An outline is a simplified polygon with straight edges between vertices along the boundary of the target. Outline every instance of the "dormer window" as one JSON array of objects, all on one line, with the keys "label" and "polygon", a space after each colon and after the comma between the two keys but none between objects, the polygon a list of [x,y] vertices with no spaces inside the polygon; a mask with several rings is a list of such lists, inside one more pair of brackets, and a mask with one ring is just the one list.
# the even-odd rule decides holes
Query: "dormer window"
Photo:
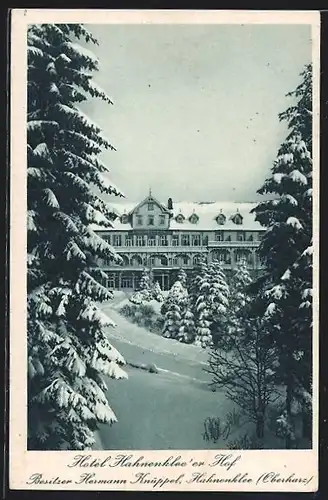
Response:
[{"label": "dormer window", "polygon": [[199,218],[197,214],[195,213],[193,213],[189,218],[190,223],[195,224],[198,222]]},{"label": "dormer window", "polygon": [[179,213],[176,217],[175,219],[177,221],[175,222],[182,223],[184,222],[185,218],[182,213]]},{"label": "dormer window", "polygon": [[233,216],[231,217],[231,221],[232,220],[234,224],[239,225],[241,225],[243,222],[243,218],[239,212],[237,213]]},{"label": "dormer window", "polygon": [[121,217],[121,223],[126,224],[128,221],[128,216],[127,214],[123,214]]},{"label": "dormer window", "polygon": [[226,221],[226,219],[225,215],[221,212],[216,218],[217,224],[220,225],[224,225]]}]

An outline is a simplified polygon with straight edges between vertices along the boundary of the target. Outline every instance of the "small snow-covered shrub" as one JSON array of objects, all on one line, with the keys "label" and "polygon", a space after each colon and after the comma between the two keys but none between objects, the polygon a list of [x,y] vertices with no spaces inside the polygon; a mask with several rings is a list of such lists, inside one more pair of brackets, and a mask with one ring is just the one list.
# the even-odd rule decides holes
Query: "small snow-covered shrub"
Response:
[{"label": "small snow-covered shrub", "polygon": [[152,305],[148,303],[142,303],[140,304],[126,304],[120,309],[120,313],[129,320],[133,323],[145,328],[150,331],[154,333],[160,333],[163,325],[163,318],[157,313]]},{"label": "small snow-covered shrub", "polygon": [[128,318],[132,318],[134,317],[137,310],[137,306],[133,304],[125,304],[125,305],[121,307],[120,312],[124,317]]}]

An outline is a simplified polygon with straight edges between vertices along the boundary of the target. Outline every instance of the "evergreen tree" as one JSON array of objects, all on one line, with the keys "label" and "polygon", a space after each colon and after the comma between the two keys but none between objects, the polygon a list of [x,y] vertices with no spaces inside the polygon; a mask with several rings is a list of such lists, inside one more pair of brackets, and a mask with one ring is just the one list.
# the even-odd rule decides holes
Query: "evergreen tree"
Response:
[{"label": "evergreen tree", "polygon": [[[268,229],[261,243],[259,251],[267,270],[262,283],[265,293],[260,292],[265,298],[267,306],[266,317],[273,333],[273,341],[278,350],[279,358],[278,380],[286,385],[286,418],[288,429],[293,427],[292,405],[298,393],[311,393],[312,308],[304,306],[308,301],[312,288],[312,273],[304,264],[304,260],[311,261],[312,255],[308,250],[311,246],[312,236],[312,67],[308,64],[302,74],[302,81],[295,91],[289,94],[296,102],[280,115],[280,119],[288,123],[289,133],[280,148],[270,176],[258,192],[262,194],[276,195],[274,199],[261,202],[254,210],[257,220]],[[293,446],[292,440],[293,433],[286,433],[286,448]]]},{"label": "evergreen tree", "polygon": [[153,285],[152,274],[149,268],[144,268],[142,273],[137,291],[130,297],[130,301],[137,304],[141,304],[143,302],[149,302],[153,297],[153,290],[152,292]]},{"label": "evergreen tree", "polygon": [[211,322],[212,317],[211,312],[211,296],[210,298],[211,288],[210,275],[207,266],[203,262],[200,274],[195,277],[194,284],[198,282],[198,291],[194,298],[194,307],[196,319],[196,327],[195,344],[205,348],[212,345]]},{"label": "evergreen tree", "polygon": [[157,301],[160,302],[164,301],[163,300],[163,296],[162,291],[160,285],[158,281],[156,281],[153,286],[152,289],[152,298]]},{"label": "evergreen tree", "polygon": [[219,346],[229,350],[233,344],[233,338],[236,336],[240,336],[245,330],[243,329],[244,311],[246,306],[251,303],[252,297],[251,298],[250,286],[252,282],[251,276],[248,270],[246,260],[243,259],[239,262],[234,270],[229,283],[229,313],[226,319],[225,327],[223,330],[223,334],[219,340]]},{"label": "evergreen tree", "polygon": [[187,290],[183,286],[180,281],[176,281],[171,288],[165,302],[165,310],[166,310],[164,318],[163,335],[164,337],[176,339],[178,337],[182,319],[187,302],[188,298]]},{"label": "evergreen tree", "polygon": [[193,343],[195,339],[196,329],[195,325],[194,316],[191,310],[188,301],[186,305],[182,314],[180,327],[177,336],[177,340],[188,344]]},{"label": "evergreen tree", "polygon": [[198,262],[195,265],[192,272],[190,281],[190,285],[188,290],[192,305],[194,306],[197,299],[198,294],[199,290],[199,284],[202,276],[203,276],[208,272],[208,268],[207,257],[204,255],[200,255]]},{"label": "evergreen tree", "polygon": [[211,325],[211,333],[214,344],[218,343],[221,336],[224,336],[227,320],[227,308],[229,304],[229,289],[223,269],[218,261],[214,261],[209,264],[208,268],[210,277],[209,302]]},{"label": "evergreen tree", "polygon": [[186,287],[187,285],[187,275],[184,269],[182,268],[180,268],[177,275],[177,281],[180,281],[183,286]]},{"label": "evergreen tree", "polygon": [[113,149],[98,127],[81,112],[79,104],[92,96],[110,104],[110,99],[92,80],[92,72],[98,69],[98,62],[92,53],[79,45],[77,39],[97,43],[91,34],[80,24],[44,24],[30,26],[28,30],[27,178],[28,186],[27,240],[28,284],[27,297],[28,319],[28,449],[44,450],[89,448],[94,444],[93,433],[99,422],[111,423],[117,420],[104,394],[107,388],[101,374],[116,378],[127,377],[120,365],[124,365],[124,359],[109,342],[104,329],[108,325],[114,326],[113,322],[97,307],[97,303],[111,298],[111,293],[99,283],[106,275],[96,266],[100,258],[121,261],[109,244],[91,230],[90,224],[95,223],[108,227],[113,214],[111,208],[95,194],[94,185],[102,194],[121,195],[106,177],[107,168],[97,157],[103,149]]}]

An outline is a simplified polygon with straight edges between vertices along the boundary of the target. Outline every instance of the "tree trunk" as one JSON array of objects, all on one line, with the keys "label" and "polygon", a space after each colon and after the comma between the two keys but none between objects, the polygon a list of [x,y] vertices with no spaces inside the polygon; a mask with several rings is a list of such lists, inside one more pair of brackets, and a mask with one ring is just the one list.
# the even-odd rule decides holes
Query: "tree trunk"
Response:
[{"label": "tree trunk", "polygon": [[257,417],[256,426],[256,437],[259,439],[263,439],[264,435],[264,418],[263,414],[262,414]]},{"label": "tree trunk", "polygon": [[[291,424],[292,420],[291,419],[291,415],[292,395],[292,388],[291,377],[288,377],[286,391],[286,408],[287,420],[288,424]],[[292,445],[292,441],[290,432],[287,432],[285,442],[285,448],[287,449],[291,449]]]}]

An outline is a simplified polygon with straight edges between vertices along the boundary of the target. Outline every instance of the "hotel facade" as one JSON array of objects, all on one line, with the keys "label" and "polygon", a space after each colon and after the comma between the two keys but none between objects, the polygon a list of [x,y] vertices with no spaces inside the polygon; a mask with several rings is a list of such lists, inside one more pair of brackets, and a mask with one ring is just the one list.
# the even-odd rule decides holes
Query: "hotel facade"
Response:
[{"label": "hotel facade", "polygon": [[152,270],[154,278],[158,282],[163,290],[168,290],[175,281],[178,270],[182,267],[189,275],[201,255],[205,256],[208,262],[219,260],[227,274],[244,258],[251,273],[256,273],[263,267],[256,252],[265,229],[256,220],[251,211],[255,203],[206,202],[202,203],[182,202],[174,203],[170,197],[166,203],[159,202],[151,193],[139,204],[118,203],[113,205],[116,216],[111,228],[93,226],[93,230],[110,244],[122,258],[122,262],[119,266],[110,261],[101,261],[101,266],[108,276],[104,285],[110,289],[119,290],[135,290],[138,285],[143,269],[148,268]]}]

